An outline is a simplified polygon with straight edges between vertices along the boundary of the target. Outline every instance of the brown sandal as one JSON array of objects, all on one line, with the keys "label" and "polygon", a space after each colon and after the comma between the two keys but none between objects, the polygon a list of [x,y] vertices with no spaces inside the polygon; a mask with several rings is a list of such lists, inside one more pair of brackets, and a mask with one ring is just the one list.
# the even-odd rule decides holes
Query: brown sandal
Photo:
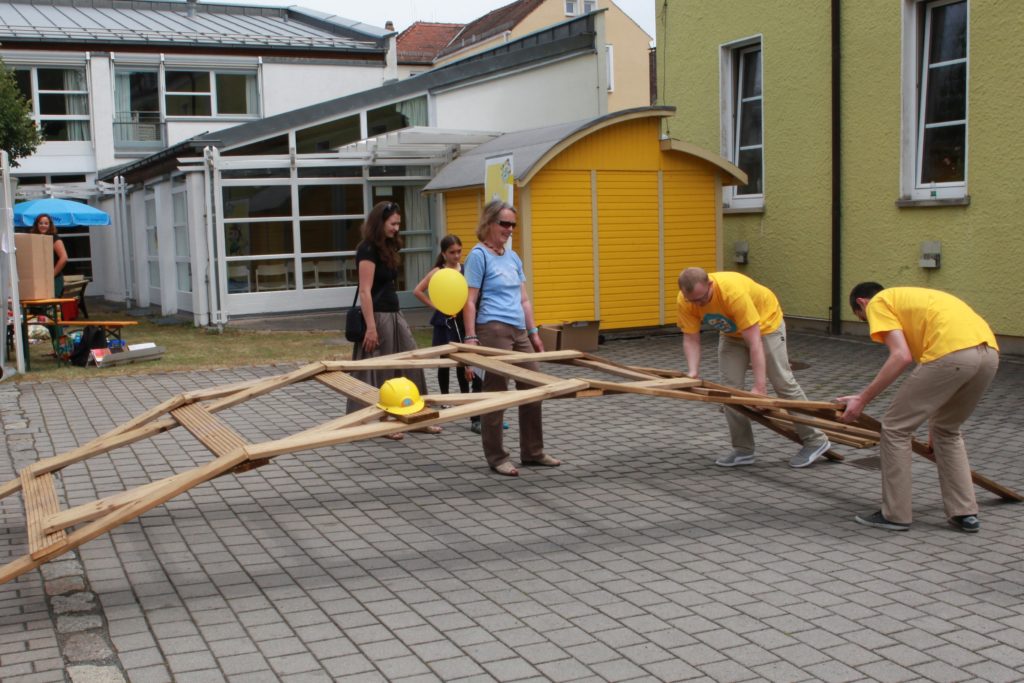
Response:
[{"label": "brown sandal", "polygon": [[492,466],[491,470],[501,475],[506,476],[514,477],[518,476],[518,471],[510,461],[506,461],[496,466]]},{"label": "brown sandal", "polygon": [[435,425],[430,425],[416,431],[431,434],[438,434],[442,433],[443,429],[441,426]]},{"label": "brown sandal", "polygon": [[388,434],[383,437],[394,441],[400,441],[404,439],[404,434],[400,432],[396,433]]},{"label": "brown sandal", "polygon": [[522,466],[531,466],[554,467],[560,466],[562,464],[560,460],[544,453],[541,458],[530,460],[523,460],[521,463]]}]

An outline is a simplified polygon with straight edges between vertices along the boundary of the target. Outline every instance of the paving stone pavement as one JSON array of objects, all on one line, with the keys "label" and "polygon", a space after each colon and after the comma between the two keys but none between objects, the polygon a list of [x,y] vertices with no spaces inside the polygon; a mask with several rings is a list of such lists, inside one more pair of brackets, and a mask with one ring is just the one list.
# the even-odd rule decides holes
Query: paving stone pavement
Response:
[{"label": "paving stone pavement", "polygon": [[[914,465],[915,526],[899,535],[854,524],[853,514],[879,506],[878,472],[831,462],[796,471],[786,465],[795,445],[757,426],[758,461],[748,468],[719,468],[712,462],[728,448],[725,421],[715,406],[635,396],[547,401],[544,418],[548,451],[566,460],[564,467],[525,469],[517,480],[490,474],[468,424],[449,424],[442,435],[410,434],[400,443],[380,439],[280,457],[266,467],[204,484],[46,566],[0,587],[0,680],[7,681],[629,681],[1024,681],[1024,505],[1006,503],[979,489],[983,530],[975,536],[956,533],[944,521],[934,466],[920,458]],[[0,483],[37,458],[69,450],[177,393],[284,372],[289,368],[260,367],[133,377],[103,377],[76,383],[0,383]],[[177,430],[62,471],[58,487],[64,506],[80,504],[203,463],[208,454],[192,437]],[[965,431],[973,467],[1003,484],[1024,492],[1024,362],[1004,357],[998,377]],[[829,399],[863,387],[885,359],[885,348],[860,339],[791,334],[790,359],[809,366],[796,374],[810,398]],[[306,383],[219,414],[252,441],[279,438],[343,413],[343,403],[326,388]],[[600,352],[617,361],[668,368],[683,367],[679,335],[608,342]],[[24,518],[19,495],[0,500],[0,564],[25,553]],[[716,377],[714,336],[704,335],[705,375]],[[510,412],[508,438],[514,449],[518,422]],[[849,460],[876,454],[840,447]],[[868,408],[879,416],[890,393]]]}]

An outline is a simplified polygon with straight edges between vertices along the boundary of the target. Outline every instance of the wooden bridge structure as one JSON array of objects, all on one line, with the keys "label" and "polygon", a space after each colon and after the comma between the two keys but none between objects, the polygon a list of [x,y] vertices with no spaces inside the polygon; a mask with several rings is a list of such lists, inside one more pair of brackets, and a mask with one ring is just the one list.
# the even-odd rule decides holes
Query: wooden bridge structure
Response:
[{"label": "wooden bridge structure", "polygon": [[[689,377],[677,371],[626,365],[578,351],[567,350],[528,354],[462,344],[451,344],[358,361],[320,361],[277,376],[175,396],[97,438],[66,453],[42,459],[22,469],[18,477],[0,487],[0,500],[20,491],[24,504],[28,552],[0,567],[0,583],[7,582],[131,520],[177,496],[216,477],[241,473],[266,465],[277,456],[413,430],[541,400],[629,394],[726,405],[779,434],[799,443],[794,424],[806,424],[822,430],[833,443],[859,448],[870,448],[879,442],[879,422],[865,415],[852,425],[837,421],[844,407],[837,403],[772,398]],[[210,451],[211,459],[198,467],[69,509],[61,509],[54,475],[63,469],[176,428],[187,430]],[[287,386],[315,381],[341,394],[370,406],[280,439],[253,443],[215,414]],[[422,411],[399,418],[376,406],[379,390],[350,374],[358,370],[449,368],[471,366],[521,382],[531,388],[505,392],[427,395]],[[974,484],[1008,500],[1022,502],[1024,496],[972,471]],[[530,361],[568,365],[578,377],[568,379],[520,367]],[[927,445],[914,440],[913,451],[934,461]],[[825,456],[839,462],[844,457],[830,451]]]}]

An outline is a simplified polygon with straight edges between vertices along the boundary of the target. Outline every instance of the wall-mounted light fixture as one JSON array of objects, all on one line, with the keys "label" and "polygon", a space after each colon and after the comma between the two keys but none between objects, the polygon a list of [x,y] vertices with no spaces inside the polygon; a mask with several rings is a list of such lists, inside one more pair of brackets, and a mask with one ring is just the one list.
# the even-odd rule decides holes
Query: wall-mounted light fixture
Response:
[{"label": "wall-mounted light fixture", "polygon": [[941,241],[925,241],[921,243],[921,256],[919,262],[920,267],[926,269],[936,269],[940,268],[941,262]]},{"label": "wall-mounted light fixture", "polygon": [[747,241],[736,241],[734,244],[734,262],[738,264],[747,264],[748,260],[749,246]]}]

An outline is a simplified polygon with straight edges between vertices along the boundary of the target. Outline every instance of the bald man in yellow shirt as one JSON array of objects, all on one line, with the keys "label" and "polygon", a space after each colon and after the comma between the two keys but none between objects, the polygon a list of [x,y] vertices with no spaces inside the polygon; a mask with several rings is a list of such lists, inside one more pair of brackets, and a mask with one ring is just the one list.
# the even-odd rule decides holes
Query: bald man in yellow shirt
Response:
[{"label": "bald man in yellow shirt", "polygon": [[[738,272],[718,272],[710,274],[697,266],[681,271],[678,281],[677,307],[678,325],[683,333],[684,352],[690,377],[698,377],[701,354],[700,333],[702,324],[719,331],[719,369],[724,385],[742,388],[748,367],[753,375],[752,393],[766,394],[768,380],[779,397],[806,401],[805,394],[793,375],[788,357],[783,313],[776,296],[770,289]],[[726,414],[732,447],[731,453],[716,460],[715,465],[732,467],[753,464],[755,460],[753,432],[749,418],[727,407]],[[795,428],[803,447],[789,460],[792,468],[808,467],[830,450],[832,444],[820,430],[797,423]]]},{"label": "bald man in yellow shirt", "polygon": [[952,527],[971,534],[980,530],[980,524],[967,455],[960,427],[969,418],[997,372],[999,362],[997,341],[988,324],[967,304],[951,294],[932,289],[913,287],[885,288],[874,281],[857,284],[850,293],[850,304],[856,317],[868,322],[872,340],[887,345],[890,355],[871,383],[857,394],[838,398],[847,405],[841,419],[846,422],[855,421],[867,404],[890,385],[915,361],[919,364],[903,382],[882,419],[880,446],[882,490],[882,507],[878,512],[858,514],[855,519],[858,523],[889,530],[906,531],[912,522],[911,485],[912,437],[918,427],[928,420],[946,516]]}]

